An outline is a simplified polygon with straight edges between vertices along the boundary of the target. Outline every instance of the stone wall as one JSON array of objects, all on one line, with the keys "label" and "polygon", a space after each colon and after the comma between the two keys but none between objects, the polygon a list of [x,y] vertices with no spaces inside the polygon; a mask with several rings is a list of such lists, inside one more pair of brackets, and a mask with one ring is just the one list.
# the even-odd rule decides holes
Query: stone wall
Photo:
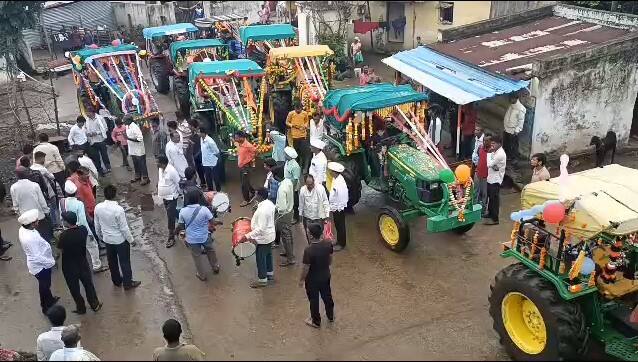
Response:
[{"label": "stone wall", "polygon": [[531,91],[536,100],[535,115],[532,138],[532,152],[566,153],[578,153],[590,148],[589,143],[592,136],[603,137],[610,129],[617,133],[619,145],[627,144],[629,137],[634,107],[638,92],[638,54],[635,50],[638,46],[638,35],[633,34],[628,38],[623,38],[601,47],[548,59],[535,65],[533,73],[537,78],[537,84]]},{"label": "stone wall", "polygon": [[176,23],[175,10],[173,2],[169,2],[162,4],[146,4],[143,2],[129,2],[113,1],[111,2],[116,23],[118,26],[133,27],[139,26],[146,27],[152,27]]}]

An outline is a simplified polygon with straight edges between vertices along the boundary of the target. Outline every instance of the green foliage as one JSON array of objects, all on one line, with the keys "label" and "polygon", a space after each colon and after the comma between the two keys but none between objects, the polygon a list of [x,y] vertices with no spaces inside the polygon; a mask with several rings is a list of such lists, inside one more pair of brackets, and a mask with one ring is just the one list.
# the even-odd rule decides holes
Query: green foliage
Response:
[{"label": "green foliage", "polygon": [[334,56],[337,63],[342,59],[347,57],[347,54],[345,54],[345,49],[346,39],[344,35],[340,34],[331,33],[325,32],[317,34],[317,40],[319,44],[326,45],[332,50],[334,51]]},{"label": "green foliage", "polygon": [[638,1],[565,1],[566,4],[574,5],[584,7],[600,10],[612,11],[626,13],[634,14],[638,14]]},{"label": "green foliage", "polygon": [[23,40],[22,30],[34,27],[38,21],[39,15],[43,7],[44,1],[0,1],[0,56],[6,59],[8,64],[14,63],[19,53],[20,44]]}]

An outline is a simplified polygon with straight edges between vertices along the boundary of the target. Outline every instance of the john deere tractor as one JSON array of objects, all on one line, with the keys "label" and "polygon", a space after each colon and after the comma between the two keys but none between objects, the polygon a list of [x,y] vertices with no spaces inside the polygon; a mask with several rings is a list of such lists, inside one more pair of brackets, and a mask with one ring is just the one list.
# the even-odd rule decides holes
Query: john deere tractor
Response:
[{"label": "john deere tractor", "polygon": [[509,239],[502,244],[504,258],[512,259],[515,263],[501,270],[490,287],[489,310],[501,342],[511,357],[517,360],[566,360],[587,358],[589,348],[595,340],[611,358],[638,361],[638,315],[635,310],[638,300],[638,203],[638,170],[616,165],[610,165],[559,178],[528,184],[522,192],[522,210],[511,214],[514,225]]},{"label": "john deere tractor", "polygon": [[473,203],[473,188],[468,165],[459,165],[454,173],[425,132],[424,118],[427,96],[412,89],[409,85],[399,86],[388,84],[377,84],[363,87],[354,87],[329,91],[323,102],[327,133],[324,137],[328,144],[326,154],[329,159],[341,162],[346,168],[344,175],[350,193],[349,206],[355,205],[361,197],[361,180],[365,181],[371,188],[386,194],[393,200],[396,207],[387,206],[382,208],[378,216],[378,229],[381,239],[389,249],[399,252],[406,248],[410,240],[409,221],[421,216],[427,217],[427,230],[433,232],[454,231],[460,233],[467,232],[481,217],[481,206]]},{"label": "john deere tractor", "polygon": [[227,60],[229,55],[228,46],[218,39],[196,39],[173,42],[170,46],[170,61],[172,66],[172,70],[168,76],[172,76],[173,82],[173,95],[177,109],[181,111],[187,118],[190,114],[190,100],[188,70],[188,66],[193,63],[212,60]]},{"label": "john deere tractor", "polygon": [[168,94],[170,87],[170,77],[172,73],[172,68],[169,52],[169,47],[172,42],[177,41],[188,36],[192,37],[198,32],[198,28],[189,23],[180,23],[154,27],[144,28],[143,33],[146,43],[146,49],[150,56],[149,62],[150,66],[150,74],[152,82],[157,92],[164,94]]}]

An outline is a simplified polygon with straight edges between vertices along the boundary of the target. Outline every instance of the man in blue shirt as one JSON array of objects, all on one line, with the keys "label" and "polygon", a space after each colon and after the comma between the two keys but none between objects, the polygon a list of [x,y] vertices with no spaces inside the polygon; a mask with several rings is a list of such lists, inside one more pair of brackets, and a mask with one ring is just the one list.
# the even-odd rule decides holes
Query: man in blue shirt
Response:
[{"label": "man in blue shirt", "polygon": [[286,146],[287,140],[286,136],[282,134],[276,129],[270,129],[269,136],[273,144],[272,157],[277,163],[279,165],[283,165],[286,160],[285,156],[285,152],[284,150]]},{"label": "man in blue shirt", "polygon": [[185,207],[180,210],[178,224],[175,232],[180,233],[181,230],[185,230],[185,236],[184,243],[191,251],[197,272],[196,273],[197,278],[204,282],[207,279],[206,274],[207,268],[203,259],[206,257],[210,266],[215,274],[218,274],[220,269],[213,243],[214,239],[210,236],[211,230],[215,224],[214,218],[212,212],[207,208],[199,205],[199,193],[190,190],[185,196]]},{"label": "man in blue shirt", "polygon": [[201,154],[205,180],[209,191],[221,191],[221,183],[218,176],[220,174],[214,170],[217,165],[220,151],[214,140],[206,133],[206,129],[200,128],[199,132],[201,139]]}]

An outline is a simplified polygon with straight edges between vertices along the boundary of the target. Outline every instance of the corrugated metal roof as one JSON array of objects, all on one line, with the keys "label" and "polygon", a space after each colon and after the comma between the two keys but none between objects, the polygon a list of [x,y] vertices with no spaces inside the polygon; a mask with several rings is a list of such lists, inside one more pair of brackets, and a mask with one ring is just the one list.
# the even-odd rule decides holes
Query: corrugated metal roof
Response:
[{"label": "corrugated metal roof", "polygon": [[529,82],[512,80],[506,77],[488,72],[477,67],[441,53],[427,47],[419,47],[414,49],[400,52],[381,61],[387,65],[426,87],[458,104],[465,104],[503,94],[515,92],[528,86]]},{"label": "corrugated metal roof", "polygon": [[53,30],[59,30],[63,25],[69,29],[73,26],[86,27],[94,29],[100,26],[110,29],[115,29],[115,25],[113,19],[113,12],[111,4],[107,1],[78,1],[72,2],[57,4],[55,6],[43,9],[42,14],[42,25],[48,29]]}]

